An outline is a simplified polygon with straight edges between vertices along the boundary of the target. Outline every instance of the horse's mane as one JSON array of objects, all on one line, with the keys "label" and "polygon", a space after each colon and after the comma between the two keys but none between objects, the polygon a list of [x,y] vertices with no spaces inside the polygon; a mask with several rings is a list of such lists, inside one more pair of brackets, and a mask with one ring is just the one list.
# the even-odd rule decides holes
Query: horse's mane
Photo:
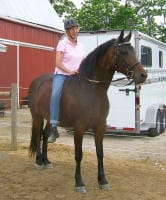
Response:
[{"label": "horse's mane", "polygon": [[94,78],[95,78],[96,72],[96,65],[98,60],[104,57],[105,54],[111,46],[115,43],[115,39],[112,39],[102,44],[96,48],[90,53],[89,53],[81,63],[80,66],[79,73],[81,77]]}]

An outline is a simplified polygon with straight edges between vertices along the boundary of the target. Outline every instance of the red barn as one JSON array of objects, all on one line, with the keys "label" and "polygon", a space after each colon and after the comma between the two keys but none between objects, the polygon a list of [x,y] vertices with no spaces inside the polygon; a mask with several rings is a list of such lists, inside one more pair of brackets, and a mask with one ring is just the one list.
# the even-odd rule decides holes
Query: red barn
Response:
[{"label": "red barn", "polygon": [[1,0],[0,11],[0,44],[7,46],[7,53],[0,52],[0,91],[10,87],[12,83],[17,83],[18,87],[18,105],[22,105],[22,101],[27,95],[27,90],[31,81],[36,77],[41,74],[54,71],[55,63],[55,51],[57,43],[60,37],[63,32],[63,23],[61,18],[59,18],[57,14],[51,5],[48,0],[42,0],[38,1],[30,0]]}]

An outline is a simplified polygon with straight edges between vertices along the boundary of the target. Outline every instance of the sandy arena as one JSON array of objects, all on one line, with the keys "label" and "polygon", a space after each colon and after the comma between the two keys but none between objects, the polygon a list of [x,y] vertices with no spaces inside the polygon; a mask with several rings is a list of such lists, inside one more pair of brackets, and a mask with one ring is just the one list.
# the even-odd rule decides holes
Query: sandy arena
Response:
[{"label": "sandy arena", "polygon": [[10,112],[7,112],[4,118],[0,118],[0,199],[5,200],[46,200],[44,199],[53,200],[64,199],[71,200],[75,199],[80,200],[84,199],[89,200],[111,200],[165,200],[166,194],[166,133],[154,138],[146,137],[110,136],[105,136],[104,141],[104,151],[105,155],[104,162],[106,176],[112,188],[110,191],[103,191],[99,189],[97,181],[97,166],[93,136],[91,135],[85,135],[83,147],[84,154],[82,164],[82,175],[87,188],[87,194],[80,194],[75,192],[74,183],[75,185],[74,178],[75,166],[74,155],[73,138],[72,134],[68,134],[64,129],[59,128],[60,133],[60,137],[55,144],[49,144],[48,156],[54,165],[53,169],[36,170],[34,166],[34,159],[28,157],[28,148],[30,139],[31,125],[31,118],[28,109],[20,109],[18,112],[18,126],[17,131],[18,143],[18,147],[17,151],[10,151],[10,138],[11,130],[10,121]]}]

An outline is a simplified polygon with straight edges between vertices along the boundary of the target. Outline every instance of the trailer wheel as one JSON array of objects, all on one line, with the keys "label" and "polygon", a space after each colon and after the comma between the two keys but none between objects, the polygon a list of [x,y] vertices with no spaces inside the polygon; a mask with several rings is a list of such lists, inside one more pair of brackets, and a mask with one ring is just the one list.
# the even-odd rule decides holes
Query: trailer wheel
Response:
[{"label": "trailer wheel", "polygon": [[156,120],[156,127],[154,128],[150,128],[149,132],[149,136],[154,137],[160,135],[161,132],[163,132],[163,127],[164,129],[163,122],[163,115],[160,110],[157,111]]},{"label": "trailer wheel", "polygon": [[164,128],[163,133],[165,131],[166,127],[166,108],[164,108],[163,115],[163,130]]}]

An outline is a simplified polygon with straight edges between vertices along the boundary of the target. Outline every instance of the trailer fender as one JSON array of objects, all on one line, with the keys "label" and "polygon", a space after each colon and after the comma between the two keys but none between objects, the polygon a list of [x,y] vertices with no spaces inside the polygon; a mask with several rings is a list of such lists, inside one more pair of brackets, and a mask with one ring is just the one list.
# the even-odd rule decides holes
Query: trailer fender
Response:
[{"label": "trailer fender", "polygon": [[162,111],[160,112],[163,113],[165,112],[165,106],[164,104],[160,104],[156,103],[158,104],[153,104],[149,106],[146,112],[145,119],[145,123],[148,124],[149,129],[150,128],[155,128],[156,126],[156,119],[158,111]]}]

